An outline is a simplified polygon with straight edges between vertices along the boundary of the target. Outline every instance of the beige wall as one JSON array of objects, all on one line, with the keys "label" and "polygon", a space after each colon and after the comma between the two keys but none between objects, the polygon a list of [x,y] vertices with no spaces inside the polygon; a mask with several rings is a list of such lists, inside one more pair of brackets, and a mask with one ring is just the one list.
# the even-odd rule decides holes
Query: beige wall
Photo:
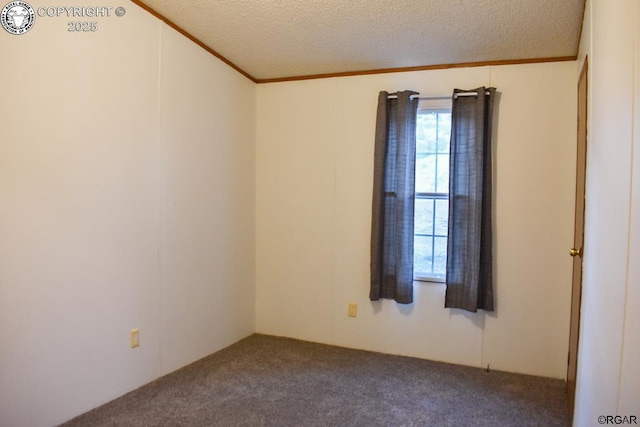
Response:
[{"label": "beige wall", "polygon": [[[0,32],[0,78],[2,82],[0,159],[0,426],[53,426],[225,346],[253,332],[253,241],[254,105],[255,85],[129,2],[122,2],[128,13],[122,18],[101,19],[98,32],[87,34],[68,34],[65,18],[38,18],[32,31],[19,37]],[[140,327],[141,347],[129,349],[129,330]],[[45,4],[32,0],[33,8]]]},{"label": "beige wall", "polygon": [[[561,63],[441,70],[258,85],[257,99],[256,236],[256,328],[258,332],[450,362],[560,378],[565,377],[567,356],[571,261],[566,253],[572,242],[576,124],[575,63]],[[444,284],[416,283],[414,304],[406,307],[390,301],[371,303],[368,299],[370,221],[375,110],[378,91],[412,89],[424,94],[447,94],[455,87],[470,88],[492,84],[501,92],[496,137],[496,264],[497,312],[472,314],[443,308]],[[348,302],[359,303],[359,315],[355,320],[346,316]]]},{"label": "beige wall", "polygon": [[640,415],[640,313],[635,307],[640,298],[640,273],[638,261],[640,257],[640,181],[639,112],[640,90],[637,84],[640,79],[640,6],[633,0],[608,1],[596,0],[587,2],[580,53],[578,64],[581,69],[586,54],[589,58],[589,104],[587,186],[582,310],[574,426],[595,426],[599,415]]}]

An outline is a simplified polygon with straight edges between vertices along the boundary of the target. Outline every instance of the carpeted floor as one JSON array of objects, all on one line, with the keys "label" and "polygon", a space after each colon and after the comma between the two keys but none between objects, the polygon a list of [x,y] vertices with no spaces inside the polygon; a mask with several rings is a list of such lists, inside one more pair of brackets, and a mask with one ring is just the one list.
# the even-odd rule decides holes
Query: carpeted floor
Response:
[{"label": "carpeted floor", "polygon": [[231,346],[72,420],[62,426],[335,426],[566,426],[570,424],[563,381],[434,362],[412,358],[386,355],[262,335],[253,335]]}]

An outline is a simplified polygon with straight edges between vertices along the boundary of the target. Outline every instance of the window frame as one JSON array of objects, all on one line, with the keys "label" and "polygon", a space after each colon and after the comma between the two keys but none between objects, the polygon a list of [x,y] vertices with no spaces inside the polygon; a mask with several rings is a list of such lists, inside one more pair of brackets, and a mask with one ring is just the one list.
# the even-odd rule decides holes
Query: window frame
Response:
[{"label": "window frame", "polygon": [[[443,98],[421,99],[418,106],[418,116],[423,112],[446,112],[451,113],[452,105],[452,101],[450,97]],[[445,275],[425,275],[424,272],[420,272],[416,273],[415,268],[415,254],[414,256],[414,281],[438,283],[445,283],[446,279]],[[449,200],[449,193],[427,192],[421,192],[415,191],[415,200],[421,199],[432,200]],[[414,219],[414,228],[416,228],[415,217]],[[416,234],[414,229],[414,239]],[[429,236],[435,236],[435,233]]]}]

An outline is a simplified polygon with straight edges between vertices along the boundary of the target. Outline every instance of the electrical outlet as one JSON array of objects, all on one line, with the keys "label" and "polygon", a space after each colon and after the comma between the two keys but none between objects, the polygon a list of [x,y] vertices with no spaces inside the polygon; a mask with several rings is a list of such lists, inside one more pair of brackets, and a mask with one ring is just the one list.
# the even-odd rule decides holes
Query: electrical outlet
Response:
[{"label": "electrical outlet", "polygon": [[130,346],[131,348],[135,348],[139,346],[140,344],[139,334],[139,330],[137,327],[136,329],[132,329],[130,333]]},{"label": "electrical outlet", "polygon": [[348,308],[348,316],[353,318],[357,317],[357,308],[359,306],[355,303],[349,303]]}]

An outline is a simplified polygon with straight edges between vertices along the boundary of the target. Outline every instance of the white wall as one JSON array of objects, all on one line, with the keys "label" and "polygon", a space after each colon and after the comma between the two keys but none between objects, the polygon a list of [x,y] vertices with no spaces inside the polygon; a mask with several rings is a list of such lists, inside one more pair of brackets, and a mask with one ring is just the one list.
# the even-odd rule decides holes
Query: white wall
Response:
[{"label": "white wall", "polygon": [[161,230],[161,309],[163,373],[167,373],[220,349],[252,333],[254,329],[254,160],[255,84],[174,31],[163,26],[159,132],[160,136]]},{"label": "white wall", "polygon": [[597,0],[587,2],[579,62],[580,67],[586,54],[589,58],[589,105],[584,274],[576,404],[574,416],[574,426],[597,425],[598,415],[640,415],[640,339],[638,333],[640,326],[640,315],[635,306],[640,299],[640,272],[637,261],[640,256],[640,198],[639,113],[640,90],[638,86],[640,53],[640,6],[632,0],[611,2]]},{"label": "white wall", "polygon": [[[242,338],[253,332],[253,158],[255,85],[129,2],[122,2],[128,13],[123,18],[101,18],[98,32],[86,34],[67,33],[66,18],[37,18],[33,30],[20,37],[0,32],[0,79],[3,83],[0,111],[3,123],[0,144],[0,420],[2,426],[53,426]],[[129,330],[140,327],[141,347],[129,349]],[[67,0],[56,5],[77,5]],[[46,3],[31,1],[33,8]]]},{"label": "white wall", "polygon": [[633,35],[634,39],[633,48],[634,63],[633,86],[633,134],[631,166],[631,203],[629,229],[628,269],[626,287],[625,316],[620,393],[618,405],[618,412],[622,414],[635,414],[640,416],[640,332],[640,311],[637,306],[640,299],[640,263],[635,260],[640,260],[640,83],[640,29],[640,6],[635,2],[631,11],[633,19]]},{"label": "white wall", "polygon": [[[256,332],[476,366],[561,378],[565,378],[572,262],[567,253],[572,241],[576,126],[575,63],[574,62],[442,70],[352,77],[259,85],[257,98],[256,185]],[[424,94],[450,93],[454,87],[471,89],[483,85],[494,85],[501,93],[496,141],[496,268],[497,312],[472,314],[443,308],[445,285],[416,283],[414,304],[405,307],[390,301],[371,303],[368,299],[370,226],[374,128],[377,95],[380,90],[414,89]],[[348,302],[359,303],[358,318],[347,318]]]}]

